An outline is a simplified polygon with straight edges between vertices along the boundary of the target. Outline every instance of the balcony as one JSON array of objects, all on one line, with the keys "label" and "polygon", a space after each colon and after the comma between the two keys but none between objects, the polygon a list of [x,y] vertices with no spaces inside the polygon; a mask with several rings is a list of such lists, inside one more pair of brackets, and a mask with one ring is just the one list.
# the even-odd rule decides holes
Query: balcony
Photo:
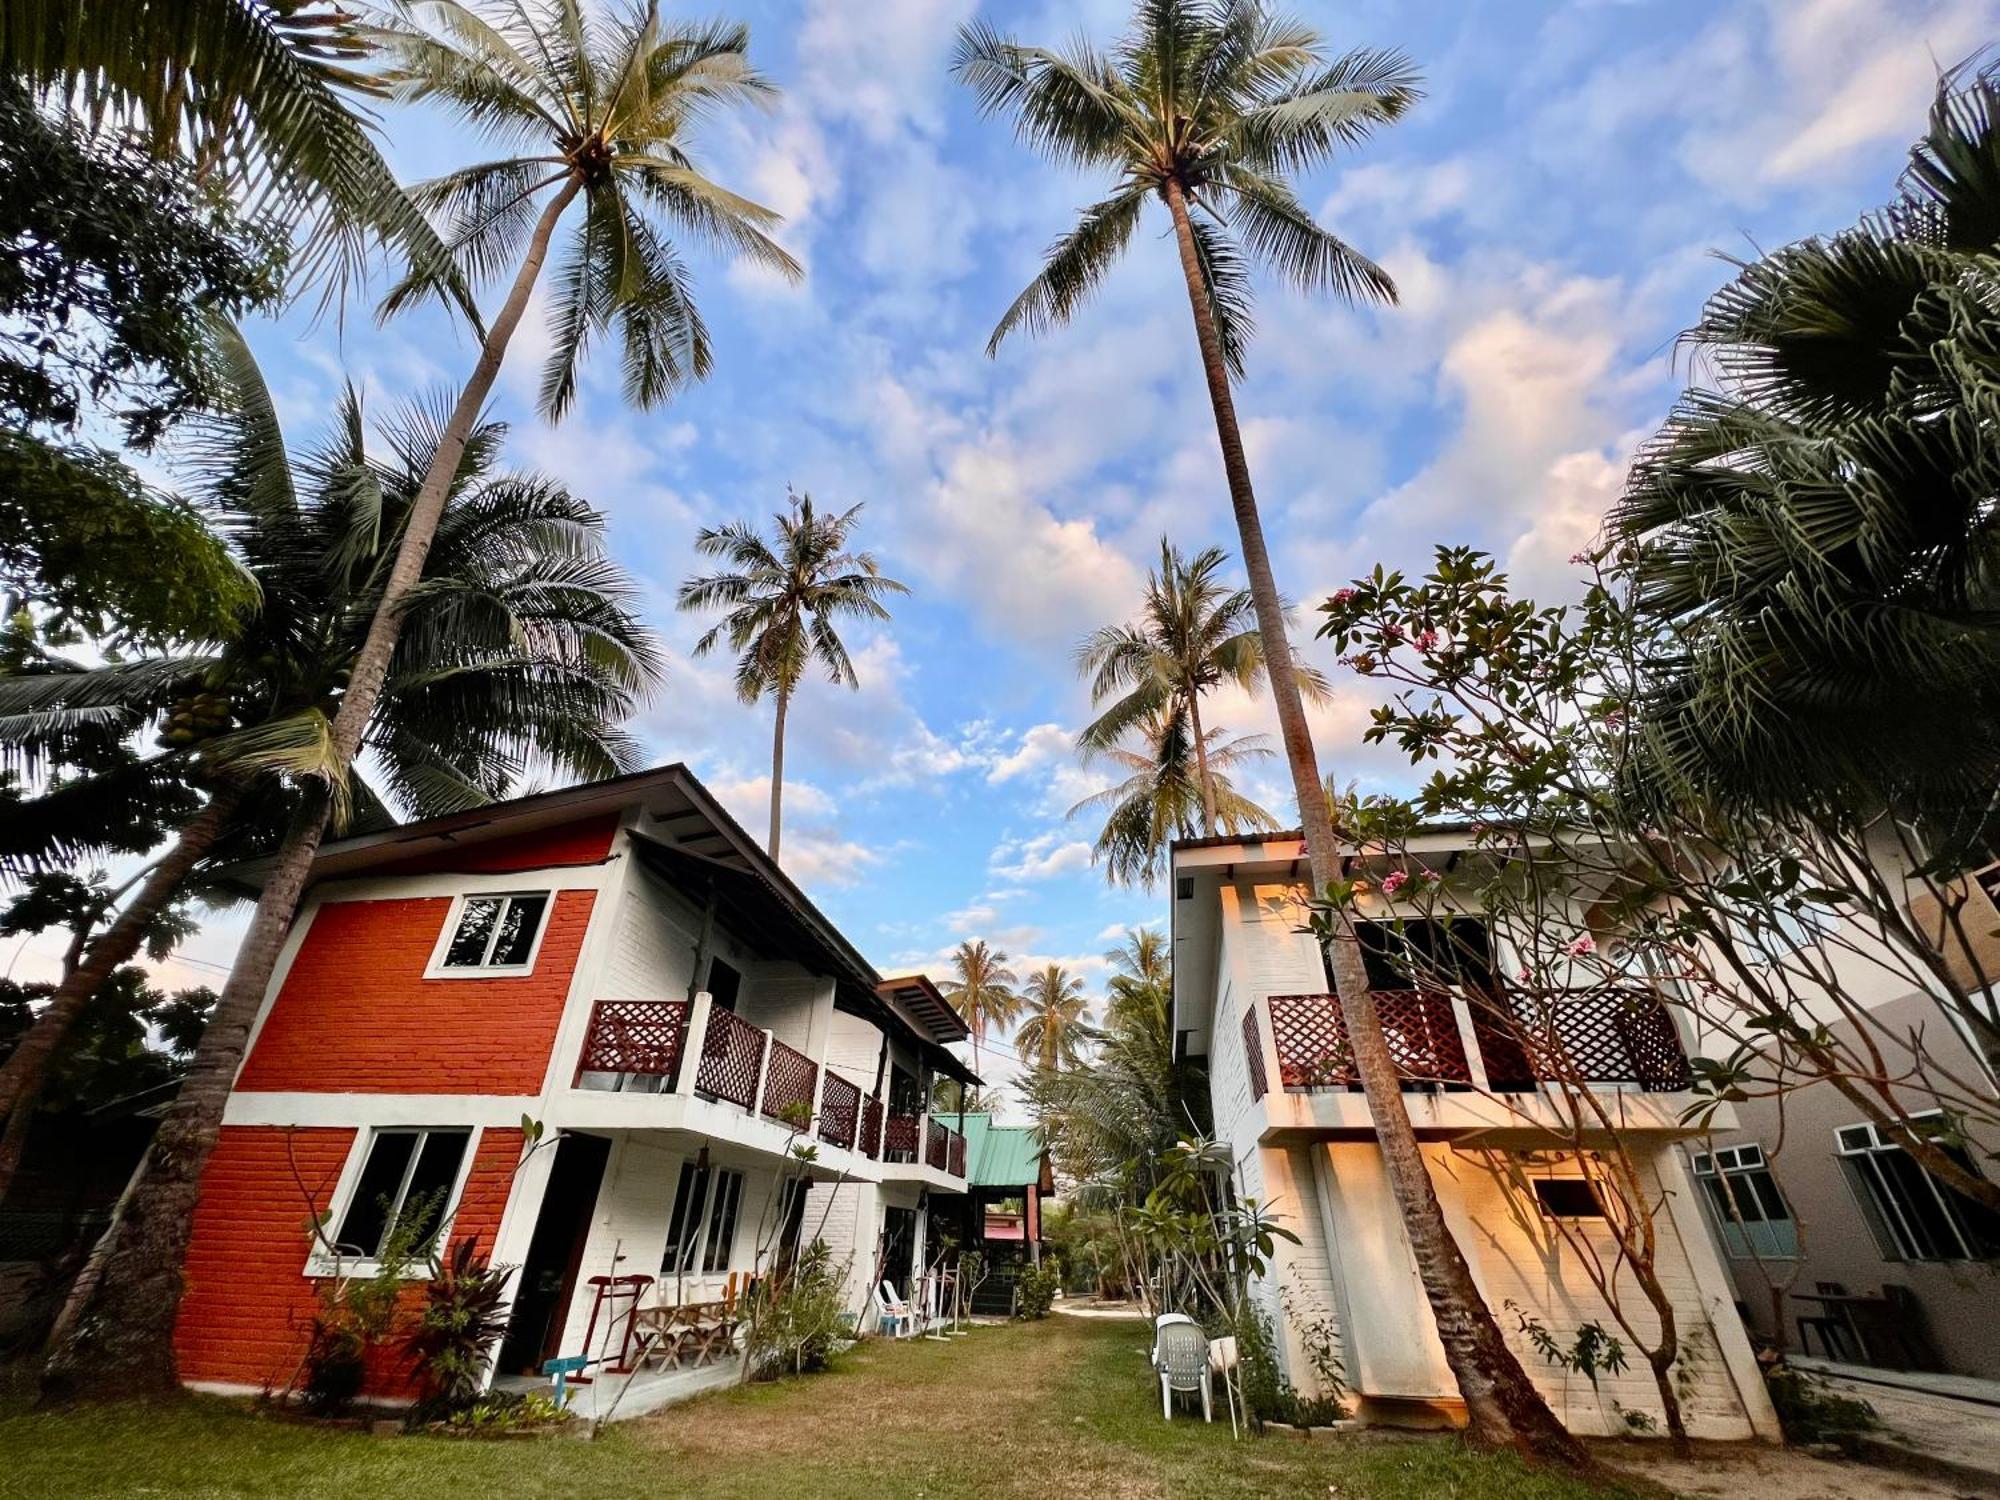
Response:
[{"label": "balcony", "polygon": [[[884,1100],[726,1008],[712,1006],[704,995],[695,1002],[606,1000],[595,1003],[579,1056],[573,1087],[592,1097],[592,1124],[661,1125],[657,1103],[650,1114],[612,1106],[601,1095],[663,1095],[737,1107],[748,1121],[769,1122],[773,1148],[789,1150],[794,1136],[806,1136],[894,1168],[919,1168],[885,1175],[921,1177],[941,1187],[962,1187],[967,1168],[964,1136],[928,1114],[891,1113]],[[682,1062],[691,1052],[698,1059],[690,1077]],[[931,1174],[959,1180],[946,1184]]]},{"label": "balcony", "polygon": [[[1545,1083],[1565,1083],[1641,1095],[1682,1093],[1691,1084],[1691,1071],[1673,1019],[1656,994],[1643,990],[1555,999],[1542,1017],[1516,1024],[1496,1013],[1493,1001],[1437,991],[1375,991],[1382,1030],[1406,1093],[1442,1096],[1411,1112],[1416,1123],[1456,1128],[1521,1121],[1535,1113],[1537,1101],[1507,1101],[1500,1096],[1537,1094]],[[1359,1094],[1361,1086],[1338,1001],[1332,994],[1274,995],[1246,1009],[1241,1030],[1251,1098],[1265,1101],[1275,1076],[1278,1092],[1268,1110],[1273,1124],[1365,1127],[1367,1112],[1309,1096]],[[1674,1111],[1634,1106],[1624,1114],[1671,1124]]]}]

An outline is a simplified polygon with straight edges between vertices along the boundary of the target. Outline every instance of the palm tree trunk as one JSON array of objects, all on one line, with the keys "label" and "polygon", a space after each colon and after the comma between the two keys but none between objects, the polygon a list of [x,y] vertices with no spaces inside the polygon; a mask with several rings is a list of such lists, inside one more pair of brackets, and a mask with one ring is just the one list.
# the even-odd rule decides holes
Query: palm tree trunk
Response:
[{"label": "palm tree trunk", "polygon": [[[1532,1385],[1488,1309],[1442,1213],[1405,1106],[1395,1065],[1386,1046],[1351,925],[1343,912],[1329,959],[1349,1040],[1392,1186],[1449,1365],[1465,1402],[1471,1439],[1583,1467],[1589,1460]],[[1266,663],[1283,664],[1293,661],[1281,599],[1272,571],[1230,389],[1227,367],[1207,297],[1182,185],[1170,176],[1164,189],[1174,226]],[[1340,857],[1295,675],[1273,665],[1267,672],[1299,806],[1314,884],[1321,891],[1341,876]]]},{"label": "palm tree trunk", "polygon": [[773,863],[779,862],[784,764],[784,742],[790,695],[788,689],[781,687],[777,690],[773,740],[770,800],[769,828],[767,851]]},{"label": "palm tree trunk", "polygon": [[1198,703],[1198,693],[1190,692],[1187,698],[1203,803],[1204,821],[1204,836],[1212,837],[1217,832],[1217,806]]},{"label": "palm tree trunk", "polygon": [[[87,1307],[77,1308],[69,1336],[53,1351],[43,1377],[44,1402],[164,1394],[178,1383],[171,1343],[183,1288],[179,1272],[191,1235],[200,1177],[218,1137],[225,1103],[323,836],[330,802],[323,785],[306,799],[286,835],[227,983],[178,1096],[155,1138],[145,1178],[110,1233],[115,1235]],[[401,627],[401,607],[420,577],[469,436],[483,409],[540,273],[557,222],[582,187],[581,178],[572,174],[545,206],[501,312],[488,330],[471,376],[457,400],[408,518],[390,574],[331,728],[333,776],[347,774],[380,694]]]},{"label": "palm tree trunk", "polygon": [[175,1099],[152,1140],[144,1172],[133,1186],[101,1249],[100,1274],[86,1286],[81,1280],[60,1320],[69,1332],[52,1350],[40,1384],[43,1405],[158,1395],[178,1384],[171,1339],[183,1289],[181,1272],[202,1172],[218,1138],[223,1111],[326,822],[331,797],[322,783],[311,783],[294,813],[234,967]]},{"label": "palm tree trunk", "polygon": [[173,845],[154,867],[116,920],[90,945],[81,961],[69,971],[0,1070],[0,1115],[8,1124],[0,1139],[0,1199],[4,1199],[18,1168],[29,1119],[36,1107],[57,1050],[93,996],[119,967],[137,954],[156,916],[170,903],[197,862],[209,852],[241,801],[241,789],[223,784],[215,789],[206,805],[180,830]]}]

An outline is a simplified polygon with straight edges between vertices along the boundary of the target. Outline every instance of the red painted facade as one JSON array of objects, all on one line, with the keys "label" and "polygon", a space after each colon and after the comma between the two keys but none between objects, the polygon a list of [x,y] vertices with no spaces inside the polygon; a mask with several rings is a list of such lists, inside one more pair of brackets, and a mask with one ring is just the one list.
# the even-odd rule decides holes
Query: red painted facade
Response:
[{"label": "red painted facade", "polygon": [[239,1092],[296,1092],[526,1095],[540,1092],[595,896],[591,891],[557,891],[531,975],[427,980],[423,977],[453,903],[445,897],[332,902],[319,908],[235,1086]]},{"label": "red painted facade", "polygon": [[[305,1275],[310,1247],[304,1226],[311,1212],[325,1213],[357,1133],[353,1128],[225,1127],[205,1172],[185,1269],[187,1283],[174,1342],[182,1379],[282,1391],[295,1379],[323,1282]],[[524,1142],[518,1127],[484,1130],[451,1226],[454,1239],[476,1234],[491,1249]],[[406,1395],[407,1377],[397,1349],[379,1350],[367,1386],[369,1395]]]}]

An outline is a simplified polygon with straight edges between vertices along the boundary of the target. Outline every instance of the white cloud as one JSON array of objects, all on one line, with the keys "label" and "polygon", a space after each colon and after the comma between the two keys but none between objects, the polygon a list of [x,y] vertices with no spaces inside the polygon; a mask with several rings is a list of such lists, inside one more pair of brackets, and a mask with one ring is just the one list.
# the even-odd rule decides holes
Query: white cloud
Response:
[{"label": "white cloud", "polygon": [[1092,851],[1088,843],[1067,838],[1061,830],[1053,830],[1025,839],[1005,839],[992,853],[988,864],[993,873],[1005,879],[1021,881],[1037,881],[1090,868]]},{"label": "white cloud", "polygon": [[1075,754],[1074,735],[1059,724],[1043,722],[1022,732],[1017,747],[994,761],[987,774],[988,783],[1003,783],[1052,763],[1069,761]]}]

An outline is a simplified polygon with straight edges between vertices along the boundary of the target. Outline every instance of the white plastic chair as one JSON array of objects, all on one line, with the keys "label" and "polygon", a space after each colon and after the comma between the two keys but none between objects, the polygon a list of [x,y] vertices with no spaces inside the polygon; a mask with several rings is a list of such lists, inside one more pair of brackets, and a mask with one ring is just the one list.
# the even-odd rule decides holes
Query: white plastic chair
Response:
[{"label": "white plastic chair", "polygon": [[1163,1322],[1157,1329],[1153,1362],[1160,1378],[1164,1417],[1171,1421],[1173,1393],[1201,1392],[1204,1420],[1212,1422],[1212,1391],[1209,1341],[1191,1318],[1175,1322]]},{"label": "white plastic chair", "polygon": [[916,1313],[898,1294],[891,1283],[885,1280],[877,1286],[875,1297],[879,1331],[894,1337],[912,1336],[916,1330]]}]

